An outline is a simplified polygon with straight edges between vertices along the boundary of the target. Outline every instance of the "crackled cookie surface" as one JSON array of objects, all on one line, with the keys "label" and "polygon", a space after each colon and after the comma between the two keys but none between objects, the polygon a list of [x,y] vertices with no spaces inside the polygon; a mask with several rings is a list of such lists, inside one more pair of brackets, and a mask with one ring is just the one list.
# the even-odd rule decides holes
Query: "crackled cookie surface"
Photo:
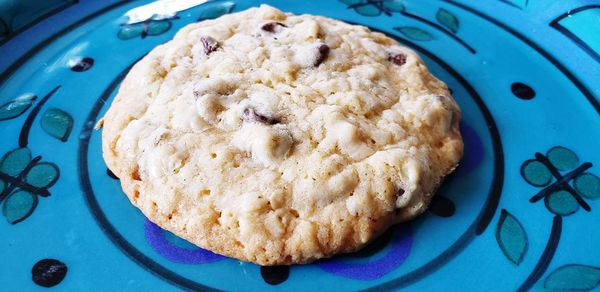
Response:
[{"label": "crackled cookie surface", "polygon": [[190,25],[179,31],[173,40],[156,48],[132,68],[122,84],[117,96],[103,119],[103,155],[108,166],[121,180],[123,189],[131,201],[153,222],[201,247],[221,254],[264,265],[303,263],[359,249],[393,224],[410,219],[424,211],[442,178],[455,168],[462,154],[463,145],[458,128],[460,113],[445,84],[433,77],[415,53],[382,34],[324,17],[286,14],[269,6],[261,7]]}]

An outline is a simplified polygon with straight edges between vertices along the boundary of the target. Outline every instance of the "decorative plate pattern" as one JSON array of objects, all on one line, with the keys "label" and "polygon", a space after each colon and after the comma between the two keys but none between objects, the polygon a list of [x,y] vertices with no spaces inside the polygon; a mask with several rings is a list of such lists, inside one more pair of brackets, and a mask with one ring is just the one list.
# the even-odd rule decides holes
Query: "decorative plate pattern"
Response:
[{"label": "decorative plate pattern", "polygon": [[[0,282],[7,291],[53,287],[64,290],[246,290],[261,291],[267,288],[286,290],[448,290],[596,290],[600,284],[600,209],[600,110],[598,77],[600,73],[600,3],[592,1],[493,0],[489,1],[326,0],[322,1],[186,0],[189,8],[169,15],[153,14],[140,22],[129,23],[125,13],[150,2],[146,0],[52,1],[26,6],[10,1],[0,2],[0,161],[1,257],[4,261]],[[121,81],[133,64],[157,45],[170,39],[184,25],[256,6],[265,2],[285,11],[323,15],[366,26],[390,36],[418,51],[435,75],[448,84],[463,111],[462,131],[466,146],[464,159],[455,173],[446,179],[427,213],[413,221],[396,226],[360,252],[298,266],[262,267],[230,259],[198,248],[151,223],[123,196],[118,179],[106,168],[101,156],[100,133],[93,128],[112,100]]]}]

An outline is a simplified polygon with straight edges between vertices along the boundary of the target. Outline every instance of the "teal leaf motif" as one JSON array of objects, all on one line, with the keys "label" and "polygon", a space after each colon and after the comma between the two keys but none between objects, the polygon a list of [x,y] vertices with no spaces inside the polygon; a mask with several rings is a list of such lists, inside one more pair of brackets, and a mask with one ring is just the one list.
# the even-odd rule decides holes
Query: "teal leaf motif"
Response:
[{"label": "teal leaf motif", "polygon": [[597,287],[600,283],[600,268],[586,265],[574,264],[568,264],[570,265],[565,265],[558,268],[549,274],[544,281],[544,288],[555,291],[589,291]]},{"label": "teal leaf motif", "polygon": [[23,94],[15,99],[0,106],[0,121],[5,120],[12,119],[17,117],[24,113],[33,103],[36,100],[37,96],[30,94]]},{"label": "teal leaf motif", "polygon": [[147,35],[154,36],[159,35],[169,30],[171,26],[171,22],[167,20],[162,20],[164,21],[151,21],[151,22],[147,24]]},{"label": "teal leaf motif", "polygon": [[500,218],[496,230],[496,239],[500,248],[509,261],[517,265],[521,263],[524,257],[528,247],[528,241],[526,233],[520,222],[511,214],[504,209],[501,212]]},{"label": "teal leaf motif", "polygon": [[404,11],[404,6],[401,1],[395,0],[384,0],[382,4],[384,8],[392,12],[400,12]]},{"label": "teal leaf motif", "polygon": [[18,223],[24,220],[32,214],[36,207],[38,202],[37,196],[31,193],[24,191],[15,191],[9,195],[4,203],[2,210],[2,213],[9,223],[14,224]]},{"label": "teal leaf motif", "polygon": [[6,153],[0,160],[0,171],[8,175],[12,176],[16,176],[20,174],[31,160],[31,151],[27,148],[17,148]]},{"label": "teal leaf motif", "polygon": [[436,14],[436,18],[438,21],[440,23],[450,30],[454,33],[458,32],[459,26],[459,22],[458,18],[448,11],[442,8],[439,8]]},{"label": "teal leaf motif", "polygon": [[172,25],[171,21],[166,19],[161,20],[149,20],[142,22],[131,24],[126,24],[122,25],[120,30],[117,35],[118,39],[127,40],[132,39],[138,37],[144,38],[147,36],[154,36],[162,34],[170,29]]},{"label": "teal leaf motif", "polygon": [[535,159],[531,159],[524,162],[521,168],[521,173],[524,179],[531,185],[540,187],[548,185],[552,179],[552,175],[549,169],[541,162]]},{"label": "teal leaf motif", "polygon": [[579,162],[578,156],[571,150],[567,148],[558,146],[552,148],[548,151],[546,155],[549,161],[558,169],[563,171],[572,169],[578,166]]},{"label": "teal leaf motif", "polygon": [[37,188],[49,188],[58,180],[59,176],[59,169],[55,164],[47,162],[42,162],[35,165],[30,169],[25,178],[26,182]]},{"label": "teal leaf motif", "polygon": [[141,35],[143,30],[143,26],[142,23],[137,23],[135,24],[127,24],[122,26],[118,34],[117,35],[118,38],[123,40],[127,40],[135,38]]},{"label": "teal leaf motif", "polygon": [[366,16],[370,16],[370,17],[374,16],[378,16],[382,13],[380,8],[374,5],[369,4],[361,5],[360,4],[354,8],[355,11],[361,15]]},{"label": "teal leaf motif", "polygon": [[214,2],[212,3],[208,3],[204,5],[204,9],[199,16],[198,21],[210,19],[214,19],[226,14],[230,13],[233,9],[236,3],[230,2]]},{"label": "teal leaf motif", "polygon": [[600,198],[600,178],[593,174],[589,173],[584,173],[574,179],[574,183],[573,184],[575,189],[583,196],[590,199],[596,199]]},{"label": "teal leaf motif", "polygon": [[429,33],[419,28],[413,27],[395,27],[397,28],[393,28],[398,31],[407,37],[414,40],[421,41],[429,41],[434,39],[434,37]]},{"label": "teal leaf motif", "polygon": [[545,197],[544,200],[546,206],[552,213],[563,216],[567,216],[575,213],[578,209],[579,205],[575,198],[568,192],[563,190],[561,190],[552,193]]},{"label": "teal leaf motif", "polygon": [[73,125],[73,119],[70,114],[59,109],[52,108],[47,110],[43,115],[40,121],[42,129],[51,136],[64,142],[67,141],[72,129]]}]

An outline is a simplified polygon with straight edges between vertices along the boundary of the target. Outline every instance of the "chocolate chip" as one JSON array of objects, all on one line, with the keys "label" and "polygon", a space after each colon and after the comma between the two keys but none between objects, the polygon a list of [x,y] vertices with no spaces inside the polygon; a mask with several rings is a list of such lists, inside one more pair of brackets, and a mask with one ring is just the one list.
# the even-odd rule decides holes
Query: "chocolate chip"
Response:
[{"label": "chocolate chip", "polygon": [[268,32],[273,33],[276,31],[277,26],[286,27],[288,27],[284,24],[279,22],[269,22],[271,23],[267,23],[262,26],[261,29]]},{"label": "chocolate chip", "polygon": [[315,67],[319,66],[328,56],[330,51],[329,45],[323,44],[318,47],[318,55],[316,60],[314,64]]},{"label": "chocolate chip", "polygon": [[245,122],[254,122],[273,125],[274,124],[280,123],[280,121],[257,113],[254,109],[250,108],[246,108],[243,112],[243,116],[242,117]]},{"label": "chocolate chip", "polygon": [[396,197],[398,197],[402,196],[405,192],[405,190],[400,188],[396,193]]},{"label": "chocolate chip", "polygon": [[[396,199],[404,195],[405,191],[404,189],[400,188],[399,188],[395,194]],[[397,216],[403,208],[400,208],[396,206],[395,208],[395,212]]]},{"label": "chocolate chip", "polygon": [[218,46],[219,46],[217,41],[213,38],[208,36],[202,36],[200,39],[201,43],[202,42],[204,49],[204,53],[207,55],[217,50]]},{"label": "chocolate chip", "polygon": [[406,62],[407,56],[401,53],[399,54],[390,54],[388,58],[388,60],[399,66],[405,64]]}]

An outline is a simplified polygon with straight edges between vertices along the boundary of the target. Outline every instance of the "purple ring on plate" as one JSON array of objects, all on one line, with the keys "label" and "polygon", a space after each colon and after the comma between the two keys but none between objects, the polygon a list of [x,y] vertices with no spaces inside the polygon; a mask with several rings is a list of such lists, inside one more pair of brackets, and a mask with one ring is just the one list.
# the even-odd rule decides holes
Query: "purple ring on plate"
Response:
[{"label": "purple ring on plate", "polygon": [[464,142],[465,146],[463,158],[455,172],[455,175],[458,176],[466,175],[477,167],[483,160],[484,153],[483,147],[481,139],[476,131],[469,125],[464,121],[460,121],[460,129]]},{"label": "purple ring on plate", "polygon": [[204,264],[219,261],[224,259],[227,257],[222,256],[201,248],[191,249],[179,247],[168,241],[162,229],[158,226],[147,219],[145,219],[144,225],[146,238],[151,247],[159,254],[172,262],[186,264]]},{"label": "purple ring on plate", "polygon": [[393,237],[389,244],[389,249],[386,255],[381,258],[364,263],[355,263],[346,261],[342,258],[328,260],[317,263],[320,268],[332,274],[359,280],[372,280],[377,279],[385,275],[399,267],[406,259],[410,253],[413,240],[412,237],[412,231],[406,226],[397,227],[393,232]]}]

